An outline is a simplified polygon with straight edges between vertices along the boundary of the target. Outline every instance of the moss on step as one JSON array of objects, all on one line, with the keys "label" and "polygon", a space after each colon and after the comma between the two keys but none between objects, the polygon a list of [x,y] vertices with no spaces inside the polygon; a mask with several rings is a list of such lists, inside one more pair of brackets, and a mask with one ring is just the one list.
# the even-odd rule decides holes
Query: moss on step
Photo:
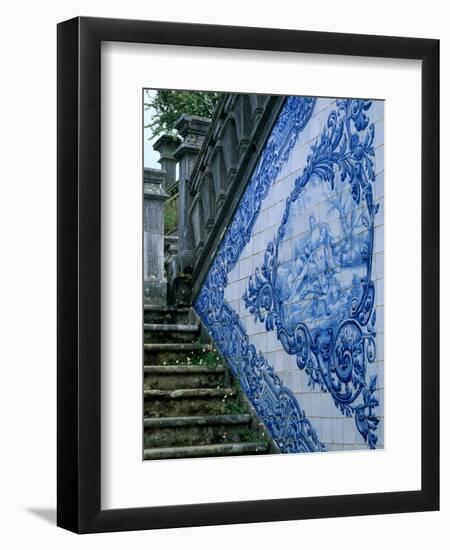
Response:
[{"label": "moss on step", "polygon": [[[144,345],[144,412],[146,419],[144,425],[144,438],[145,458],[151,459],[193,456],[218,456],[230,454],[266,453],[271,452],[271,443],[262,425],[256,420],[237,380],[233,380],[229,367],[214,345],[201,340],[192,329],[194,323],[192,315],[167,308],[160,310],[147,310],[146,331],[150,335]],[[183,315],[185,326],[180,329],[180,320]],[[172,330],[176,318],[177,330]],[[162,327],[161,322],[173,326]],[[192,337],[189,342],[187,336]]]}]

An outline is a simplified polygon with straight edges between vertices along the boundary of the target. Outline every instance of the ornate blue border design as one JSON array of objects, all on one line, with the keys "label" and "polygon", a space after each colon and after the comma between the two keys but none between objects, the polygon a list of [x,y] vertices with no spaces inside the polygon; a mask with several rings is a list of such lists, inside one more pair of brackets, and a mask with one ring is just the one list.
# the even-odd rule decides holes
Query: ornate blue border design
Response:
[{"label": "ornate blue border design", "polygon": [[230,365],[241,386],[278,446],[281,452],[308,452],[325,450],[310,422],[305,416],[293,394],[286,388],[262,354],[257,352],[255,346],[249,343],[249,338],[238,316],[224,298],[224,290],[228,283],[228,274],[235,266],[245,246],[249,242],[254,224],[259,214],[262,202],[290,154],[301,132],[310,119],[317,100],[311,97],[290,97],[287,98],[231,223],[225,234],[217,254],[206,277],[194,307],[219,349]]},{"label": "ornate blue border design", "polygon": [[[281,452],[288,453],[324,451],[325,447],[319,440],[318,436],[291,391],[283,385],[273,368],[264,357],[262,353],[258,353],[254,345],[249,343],[249,338],[237,314],[224,299],[218,313],[217,320],[208,326],[211,336],[223,355],[231,366],[233,373],[238,379],[242,388],[269,431]],[[198,307],[198,312],[205,312],[203,301]],[[201,298],[206,301],[206,292]]]},{"label": "ornate blue border design", "polygon": [[[252,230],[260,211],[262,201],[266,197],[271,186],[279,174],[284,164],[288,159],[300,133],[305,127],[312,115],[316,102],[316,98],[291,96],[287,98],[263,150],[259,161],[230,224],[223,238],[222,243],[210,271],[211,273],[217,266],[223,273],[228,274],[235,266],[244,248],[250,239]],[[208,280],[209,274],[205,279],[204,287]]]},{"label": "ornate blue border design", "polygon": [[[267,245],[263,266],[250,277],[248,288],[243,297],[247,309],[261,322],[265,322],[266,331],[276,330],[278,338],[287,354],[296,355],[298,367],[306,372],[313,387],[317,384],[323,392],[329,392],[342,414],[355,417],[356,426],[370,448],[375,448],[377,440],[376,429],[379,421],[374,412],[378,404],[375,394],[377,376],[372,376],[367,380],[367,363],[375,361],[375,327],[376,321],[374,284],[371,279],[374,233],[374,220],[379,206],[373,202],[372,184],[375,180],[373,143],[375,131],[366,114],[372,102],[358,99],[337,100],[337,109],[331,112],[326,126],[312,148],[301,176],[296,179],[293,190],[287,200],[282,220],[273,241]],[[327,183],[330,190],[334,190],[337,173],[342,185],[349,184],[352,200],[358,206],[363,205],[364,213],[362,220],[367,236],[363,243],[354,246],[365,272],[362,278],[355,283],[345,308],[345,313],[334,319],[308,325],[306,321],[297,319],[294,324],[286,322],[283,306],[283,289],[278,277],[279,259],[279,247],[286,232],[286,227],[293,204],[298,200],[313,177]],[[322,224],[324,231],[324,249],[331,256],[331,246],[326,224]],[[320,286],[315,279],[307,282],[308,289]],[[332,272],[324,270],[323,281],[331,280]],[[322,311],[329,308],[325,305],[320,304]],[[304,263],[313,262],[309,256]],[[325,318],[322,312],[316,319]],[[311,307],[317,307],[317,299]],[[306,281],[308,275],[302,275]]]}]

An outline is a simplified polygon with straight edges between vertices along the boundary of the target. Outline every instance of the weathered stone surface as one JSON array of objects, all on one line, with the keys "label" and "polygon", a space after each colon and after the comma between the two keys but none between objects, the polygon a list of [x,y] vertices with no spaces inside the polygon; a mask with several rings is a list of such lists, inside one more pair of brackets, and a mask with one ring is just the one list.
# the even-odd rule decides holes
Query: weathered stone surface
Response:
[{"label": "weathered stone surface", "polygon": [[144,394],[145,398],[163,400],[186,399],[215,398],[217,397],[222,398],[235,396],[235,392],[230,388],[204,388],[202,389],[198,388],[188,389],[182,388],[184,389],[169,390],[147,389],[144,390]]},{"label": "weathered stone surface", "polygon": [[171,343],[153,343],[145,344],[144,349],[148,351],[184,351],[210,351],[213,349],[212,345],[204,343]]},{"label": "weathered stone surface", "polygon": [[187,333],[198,332],[199,328],[199,324],[171,324],[153,323],[144,324],[144,330],[155,332],[183,332]]},{"label": "weathered stone surface", "polygon": [[178,200],[178,242],[172,246],[166,242],[165,251],[165,268],[169,283],[167,297],[168,303],[190,305],[192,293],[196,293],[209,265],[209,258],[215,253],[223,230],[229,221],[238,203],[240,196],[284,100],[284,97],[253,94],[223,94],[212,120],[201,117],[183,115],[177,121],[176,128],[183,139],[168,135],[161,136],[154,147],[160,154],[160,163],[165,172],[166,188],[173,192],[177,161],[179,163]]},{"label": "weathered stone surface", "polygon": [[269,449],[267,442],[262,441],[259,442],[223,444],[180,447],[156,448],[144,450],[144,459],[159,459],[182,458],[209,457],[218,456],[223,456],[242,455],[267,453]]},{"label": "weathered stone surface", "polygon": [[240,198],[283,103],[285,97],[253,94],[224,94],[218,105],[198,155],[188,183],[190,199],[186,205],[189,209],[189,218],[187,222],[191,224],[194,254],[192,277],[193,293],[195,294],[210,264],[209,258],[215,254],[221,236],[236,208]]},{"label": "weathered stone surface", "polygon": [[184,308],[145,306],[145,312],[148,332],[168,340],[144,344],[144,446],[146,459],[171,458],[186,456],[218,456],[232,454],[264,453],[271,452],[270,441],[254,416],[239,387],[232,385],[229,371],[216,354],[213,347],[206,341],[186,343],[173,342],[179,334],[189,334],[198,328],[198,318]]},{"label": "weathered stone surface", "polygon": [[165,171],[146,168],[144,170],[144,298],[154,304],[164,305],[166,303],[167,291],[167,282],[164,267],[164,219],[163,215],[164,207],[164,203],[168,196],[163,187],[166,175]]},{"label": "weathered stone surface", "polygon": [[174,155],[175,150],[179,147],[181,140],[177,136],[165,134],[160,137],[153,145],[153,149],[159,152],[160,156],[159,162],[161,165],[161,169],[166,172],[165,189],[170,195],[176,191],[176,165],[177,161]]},{"label": "weathered stone surface", "polygon": [[159,306],[156,306],[151,304],[144,304],[144,323],[189,323],[189,315],[190,307]]},{"label": "weathered stone surface", "polygon": [[203,365],[149,365],[144,367],[144,388],[149,389],[172,390],[179,388],[215,388],[224,387],[226,383],[225,376],[225,369],[221,366],[214,367]]},{"label": "weathered stone surface", "polygon": [[164,246],[165,256],[178,252],[178,237],[175,233],[175,235],[167,235],[167,233],[164,237]]},{"label": "weathered stone surface", "polygon": [[[179,257],[178,255],[172,259],[174,260],[172,264],[173,268],[170,272],[170,284],[168,287],[167,302],[170,304],[176,304],[182,306],[187,306],[191,304],[192,300],[192,283],[191,274],[184,273],[179,271],[178,262]],[[185,263],[184,265],[184,269],[188,269]]]},{"label": "weathered stone surface", "polygon": [[202,416],[175,417],[151,419],[144,419],[144,428],[169,428],[185,426],[201,426],[218,425],[223,426],[227,425],[250,424],[252,420],[251,414],[242,414],[238,415],[224,415]]},{"label": "weathered stone surface", "polygon": [[144,342],[148,343],[155,342],[164,342],[169,341],[174,343],[179,342],[191,343],[199,336],[199,324],[145,324],[144,326]]},{"label": "weathered stone surface", "polygon": [[144,447],[192,446],[242,442],[242,437],[250,437],[254,434],[249,430],[253,418],[248,413],[239,415],[227,415],[195,416],[168,418],[148,418],[144,420]]},{"label": "weathered stone surface", "polygon": [[160,365],[165,363],[168,364],[187,363],[188,359],[191,359],[200,353],[208,352],[212,350],[212,346],[201,343],[144,343],[144,360],[146,365]]},{"label": "weathered stone surface", "polygon": [[213,366],[208,365],[192,364],[184,364],[180,365],[162,365],[144,366],[144,373],[155,374],[205,374],[212,373],[216,374],[225,372],[225,368],[221,365]]},{"label": "weathered stone surface", "polygon": [[214,414],[224,414],[228,412],[230,401],[236,400],[236,395],[232,391],[221,388],[213,390],[207,389],[189,389],[173,391],[153,390],[144,390],[144,414],[148,417],[175,416]]},{"label": "weathered stone surface", "polygon": [[193,229],[189,214],[191,206],[191,198],[188,185],[197,156],[199,152],[208,128],[210,120],[206,118],[200,117],[183,115],[178,120],[176,124],[176,128],[184,140],[174,153],[174,156],[179,163],[179,179],[178,188],[179,192],[178,203],[178,269],[181,273],[192,269],[194,261],[194,242]]}]

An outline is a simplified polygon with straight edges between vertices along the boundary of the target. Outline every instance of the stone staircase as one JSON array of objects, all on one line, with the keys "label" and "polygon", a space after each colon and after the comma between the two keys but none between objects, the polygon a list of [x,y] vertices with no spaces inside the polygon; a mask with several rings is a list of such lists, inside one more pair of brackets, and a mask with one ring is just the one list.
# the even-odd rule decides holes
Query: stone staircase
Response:
[{"label": "stone staircase", "polygon": [[144,310],[144,459],[189,458],[273,453],[270,440],[265,431],[254,416],[238,385],[233,383],[228,368],[219,358],[213,347],[200,332],[200,327],[193,311],[186,307],[160,307],[145,305]]}]

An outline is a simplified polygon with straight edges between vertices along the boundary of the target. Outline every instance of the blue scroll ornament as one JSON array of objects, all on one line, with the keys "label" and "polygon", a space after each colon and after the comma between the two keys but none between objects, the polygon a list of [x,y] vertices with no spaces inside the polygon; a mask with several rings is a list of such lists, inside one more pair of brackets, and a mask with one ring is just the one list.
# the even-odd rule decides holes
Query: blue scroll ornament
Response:
[{"label": "blue scroll ornament", "polygon": [[[263,265],[250,278],[248,287],[243,297],[246,307],[269,331],[276,330],[277,336],[287,354],[295,355],[298,367],[306,372],[313,389],[317,384],[323,392],[329,392],[337,408],[346,416],[355,418],[356,427],[370,448],[375,448],[377,440],[376,430],[379,420],[374,412],[379,403],[376,397],[377,378],[375,374],[367,380],[367,364],[373,362],[376,356],[375,329],[376,320],[374,283],[371,279],[375,218],[378,208],[373,199],[372,184],[375,180],[373,146],[375,131],[366,114],[371,105],[371,101],[355,99],[337,99],[337,109],[331,112],[324,130],[312,147],[302,174],[295,181],[293,189],[286,202],[282,220],[274,238],[266,247]],[[359,207],[364,213],[359,220],[364,229],[364,238],[342,237],[334,243],[327,224],[318,225],[312,215],[310,222],[310,241],[305,244],[297,262],[306,266],[294,288],[297,293],[297,309],[303,312],[290,319],[285,304],[287,292],[280,271],[279,251],[293,207],[303,196],[309,184],[325,183],[330,194],[335,191],[336,175],[340,178],[338,183],[351,196],[353,212]],[[341,268],[351,269],[357,262],[365,274],[361,277],[354,276],[353,287],[344,295],[334,272]],[[314,263],[314,246],[321,252],[323,268],[321,272]],[[330,303],[337,302],[335,315],[329,315]],[[353,238],[351,246],[346,242]],[[332,291],[338,297],[332,299]]]}]

